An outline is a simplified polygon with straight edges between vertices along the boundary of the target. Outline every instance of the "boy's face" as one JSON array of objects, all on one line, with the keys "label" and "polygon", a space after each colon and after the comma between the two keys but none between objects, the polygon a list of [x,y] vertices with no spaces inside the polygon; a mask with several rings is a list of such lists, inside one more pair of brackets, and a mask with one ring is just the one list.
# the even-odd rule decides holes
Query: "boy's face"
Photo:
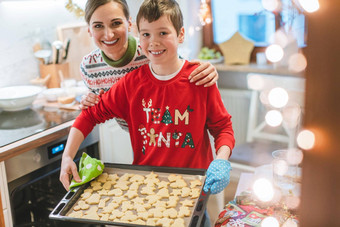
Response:
[{"label": "boy's face", "polygon": [[109,2],[101,6],[96,9],[91,17],[88,31],[90,35],[93,39],[97,47],[101,49],[110,59],[115,60],[119,60],[125,53],[127,49],[128,45],[128,31],[131,26],[131,21],[127,20],[122,9],[121,5],[115,2]]},{"label": "boy's face", "polygon": [[178,59],[177,51],[179,43],[183,43],[184,37],[184,28],[181,29],[178,35],[172,23],[167,15],[162,15],[159,19],[155,21],[150,23],[146,20],[142,18],[139,22],[139,26],[140,44],[144,53],[151,62],[152,64],[165,66],[171,64]]}]

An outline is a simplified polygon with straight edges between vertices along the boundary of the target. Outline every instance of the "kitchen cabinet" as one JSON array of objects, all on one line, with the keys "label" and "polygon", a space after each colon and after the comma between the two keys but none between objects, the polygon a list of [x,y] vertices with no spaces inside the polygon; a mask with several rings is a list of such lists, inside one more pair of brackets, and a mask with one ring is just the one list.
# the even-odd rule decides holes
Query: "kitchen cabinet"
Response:
[{"label": "kitchen cabinet", "polygon": [[7,185],[7,180],[5,166],[4,161],[0,162],[0,193],[1,191],[0,198],[0,202],[2,202],[2,210],[0,210],[3,213],[0,213],[0,223],[2,227],[4,223],[5,226],[12,226],[12,220],[10,207],[10,203]]}]

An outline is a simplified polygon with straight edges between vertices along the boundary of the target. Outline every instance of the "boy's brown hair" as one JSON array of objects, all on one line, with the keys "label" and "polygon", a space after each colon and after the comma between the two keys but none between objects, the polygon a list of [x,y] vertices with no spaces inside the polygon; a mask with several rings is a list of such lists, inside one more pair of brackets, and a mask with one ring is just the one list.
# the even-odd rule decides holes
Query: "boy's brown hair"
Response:
[{"label": "boy's brown hair", "polygon": [[85,21],[89,24],[90,24],[90,20],[94,12],[97,8],[110,2],[114,2],[119,4],[120,6],[121,4],[122,9],[127,20],[129,20],[130,17],[129,10],[126,0],[89,0],[86,2],[85,11]]},{"label": "boy's brown hair", "polygon": [[167,15],[172,23],[178,35],[180,34],[180,30],[183,26],[183,17],[182,13],[178,4],[175,0],[145,0],[140,7],[139,12],[138,12],[136,21],[138,30],[140,29],[139,27],[139,23],[141,19],[145,19],[146,20],[150,23],[159,19],[162,15]]}]

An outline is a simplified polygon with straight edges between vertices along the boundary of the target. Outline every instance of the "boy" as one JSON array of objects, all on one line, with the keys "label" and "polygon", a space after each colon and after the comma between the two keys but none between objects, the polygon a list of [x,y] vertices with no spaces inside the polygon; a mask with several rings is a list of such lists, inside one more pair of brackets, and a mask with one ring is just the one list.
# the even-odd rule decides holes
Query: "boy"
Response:
[{"label": "boy", "polygon": [[[76,181],[80,181],[73,159],[82,141],[91,131],[95,125],[115,117],[123,118],[128,123],[132,146],[134,151],[134,165],[145,165],[196,168],[208,168],[204,190],[215,194],[223,190],[229,182],[230,163],[227,161],[235,142],[232,128],[231,117],[225,109],[216,85],[209,87],[196,86],[188,82],[187,77],[196,67],[179,58],[177,52],[178,45],[183,42],[184,38],[183,18],[178,5],[175,0],[145,0],[141,6],[137,16],[137,24],[140,36],[140,43],[143,51],[150,60],[150,64],[142,66],[124,77],[102,96],[100,102],[95,106],[83,111],[77,118],[70,132],[67,144],[63,155],[61,168],[60,179],[64,186],[68,191],[70,180],[68,176],[72,174]],[[215,137],[216,160],[213,160],[207,129]]]}]

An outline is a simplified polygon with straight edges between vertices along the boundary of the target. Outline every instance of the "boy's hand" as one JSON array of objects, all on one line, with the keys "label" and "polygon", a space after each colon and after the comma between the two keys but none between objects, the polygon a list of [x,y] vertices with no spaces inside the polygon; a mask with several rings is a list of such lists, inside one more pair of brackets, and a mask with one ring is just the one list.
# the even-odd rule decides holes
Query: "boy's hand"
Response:
[{"label": "boy's hand", "polygon": [[93,106],[98,103],[100,99],[99,96],[100,95],[104,93],[104,91],[102,88],[99,93],[99,95],[94,94],[93,92],[89,92],[85,95],[83,95],[81,100],[80,103],[79,108],[82,109],[87,109],[89,107]]},{"label": "boy's hand", "polygon": [[189,78],[190,82],[195,82],[196,85],[203,85],[204,83],[204,87],[209,87],[215,84],[219,77],[216,68],[209,62],[202,62],[198,60],[193,60],[188,63],[193,64],[199,64],[199,66],[190,74]]},{"label": "boy's hand", "polygon": [[230,163],[228,160],[221,159],[217,159],[213,161],[212,161],[207,171],[207,176],[203,190],[207,193],[210,189],[211,194],[216,194],[224,190],[225,187],[229,184],[230,178],[230,172],[231,168]]},{"label": "boy's hand", "polygon": [[77,171],[77,167],[74,161],[69,157],[63,157],[61,165],[60,176],[59,180],[60,180],[64,187],[68,192],[69,189],[71,176],[73,176],[74,180],[77,182],[81,182],[81,180]]}]

